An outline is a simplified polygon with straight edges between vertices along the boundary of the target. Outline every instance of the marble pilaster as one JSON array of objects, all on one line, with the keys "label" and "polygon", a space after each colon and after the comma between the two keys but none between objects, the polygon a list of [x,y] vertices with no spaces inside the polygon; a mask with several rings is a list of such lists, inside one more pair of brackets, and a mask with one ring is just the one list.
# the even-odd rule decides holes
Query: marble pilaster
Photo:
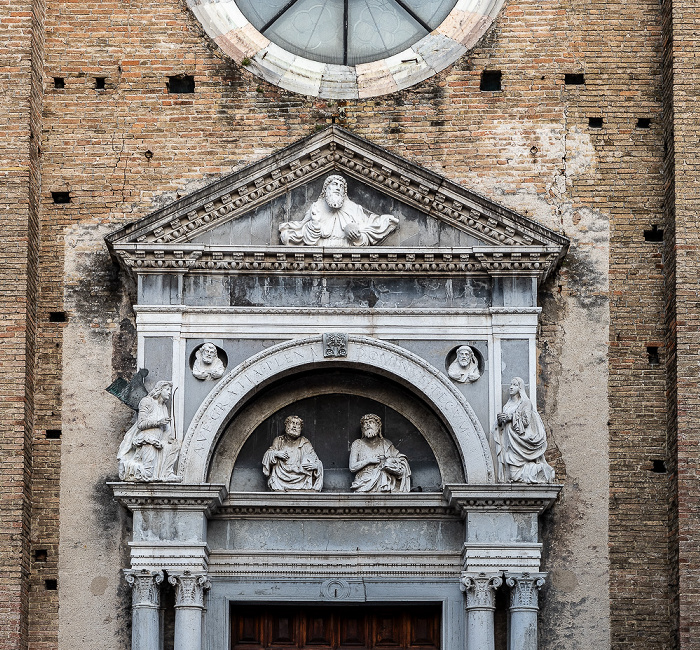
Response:
[{"label": "marble pilaster", "polygon": [[506,572],[505,576],[507,586],[510,587],[509,650],[537,650],[537,632],[538,594],[539,590],[544,584],[547,573],[514,573]]},{"label": "marble pilaster", "polygon": [[161,650],[160,602],[160,585],[163,581],[164,576],[162,571],[153,571],[145,569],[139,570],[124,570],[125,578],[132,590],[132,650]]},{"label": "marble pilaster", "polygon": [[461,578],[461,589],[465,593],[467,620],[467,650],[494,650],[495,645],[494,628],[495,592],[502,583],[501,574],[489,573],[473,573],[463,572]]}]

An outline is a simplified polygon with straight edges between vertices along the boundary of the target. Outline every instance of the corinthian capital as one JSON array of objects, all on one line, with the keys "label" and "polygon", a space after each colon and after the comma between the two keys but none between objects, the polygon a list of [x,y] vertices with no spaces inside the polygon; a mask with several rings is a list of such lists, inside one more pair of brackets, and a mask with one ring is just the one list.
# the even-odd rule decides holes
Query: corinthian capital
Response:
[{"label": "corinthian capital", "polygon": [[207,575],[195,573],[186,570],[181,573],[169,573],[168,582],[175,586],[175,607],[191,607],[204,608],[204,591],[210,588],[211,584]]},{"label": "corinthian capital", "polygon": [[538,595],[539,589],[545,584],[546,573],[505,573],[506,583],[510,588],[510,610],[538,610]]},{"label": "corinthian capital", "polygon": [[160,604],[160,589],[159,585],[163,582],[164,576],[162,571],[155,571],[144,569],[140,570],[126,569],[124,573],[126,581],[132,589],[132,607],[142,607],[159,608]]},{"label": "corinthian capital", "polygon": [[466,597],[466,609],[480,609],[495,610],[495,590],[502,585],[502,579],[500,574],[486,573],[473,573],[463,572],[461,576],[460,586]]}]

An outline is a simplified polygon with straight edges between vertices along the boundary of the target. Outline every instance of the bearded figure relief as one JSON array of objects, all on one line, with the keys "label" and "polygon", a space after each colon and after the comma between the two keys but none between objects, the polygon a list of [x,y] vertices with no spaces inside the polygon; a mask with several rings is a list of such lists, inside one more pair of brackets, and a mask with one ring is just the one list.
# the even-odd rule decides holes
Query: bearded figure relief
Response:
[{"label": "bearded figure relief", "polygon": [[383,437],[381,419],[376,414],[366,414],[361,419],[361,426],[362,438],[355,440],[351,446],[349,462],[349,468],[351,472],[355,472],[355,478],[350,489],[356,492],[383,493],[402,492],[409,492],[411,488],[411,472],[407,457],[403,454],[388,440]]},{"label": "bearded figure relief", "polygon": [[347,182],[341,175],[330,175],[324,182],[321,196],[313,203],[302,221],[292,221],[280,224],[280,238],[283,245],[300,245],[332,247],[367,246],[378,244],[397,228],[399,221],[397,217],[388,214],[380,215],[373,213],[349,199],[347,195]]},{"label": "bearded figure relief", "polygon": [[284,434],[275,438],[270,448],[266,451],[262,462],[264,475],[268,478],[268,486],[271,491],[280,492],[296,491],[311,492],[321,492],[323,484],[323,466],[317,455],[310,441],[302,435],[303,421],[300,417],[293,415],[285,419],[285,430]]},{"label": "bearded figure relief", "polygon": [[218,356],[218,351],[214,343],[206,342],[195,353],[195,361],[192,369],[192,373],[195,378],[202,380],[212,380],[219,379],[224,373],[225,367],[222,361]]},{"label": "bearded figure relief", "polygon": [[448,376],[458,383],[471,383],[477,381],[481,375],[479,368],[478,360],[474,351],[469,345],[463,345],[458,348],[456,352],[456,358],[450,365],[448,369]]}]

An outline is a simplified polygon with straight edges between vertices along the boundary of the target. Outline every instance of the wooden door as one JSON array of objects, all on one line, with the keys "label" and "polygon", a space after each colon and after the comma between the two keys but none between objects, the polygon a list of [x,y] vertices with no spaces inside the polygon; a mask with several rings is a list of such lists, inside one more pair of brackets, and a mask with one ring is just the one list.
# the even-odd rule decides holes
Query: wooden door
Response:
[{"label": "wooden door", "polygon": [[344,606],[241,605],[231,604],[231,650],[388,650],[440,650],[441,604],[428,603],[419,605],[383,606]]}]

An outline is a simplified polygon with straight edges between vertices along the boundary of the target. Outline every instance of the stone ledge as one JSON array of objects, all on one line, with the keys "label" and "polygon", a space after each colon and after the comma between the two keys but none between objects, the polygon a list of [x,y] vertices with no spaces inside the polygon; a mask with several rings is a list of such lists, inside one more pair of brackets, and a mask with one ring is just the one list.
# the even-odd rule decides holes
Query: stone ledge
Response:
[{"label": "stone ledge", "polygon": [[446,484],[443,493],[447,502],[452,506],[461,510],[463,516],[472,511],[498,511],[542,513],[550,507],[557,498],[563,486],[558,484],[536,484],[509,483],[505,484],[479,485]]},{"label": "stone ledge", "polygon": [[108,482],[107,485],[112,488],[116,500],[131,511],[148,509],[181,510],[198,511],[208,515],[219,507],[225,498],[228,490],[224,485],[206,484],[154,483]]}]

